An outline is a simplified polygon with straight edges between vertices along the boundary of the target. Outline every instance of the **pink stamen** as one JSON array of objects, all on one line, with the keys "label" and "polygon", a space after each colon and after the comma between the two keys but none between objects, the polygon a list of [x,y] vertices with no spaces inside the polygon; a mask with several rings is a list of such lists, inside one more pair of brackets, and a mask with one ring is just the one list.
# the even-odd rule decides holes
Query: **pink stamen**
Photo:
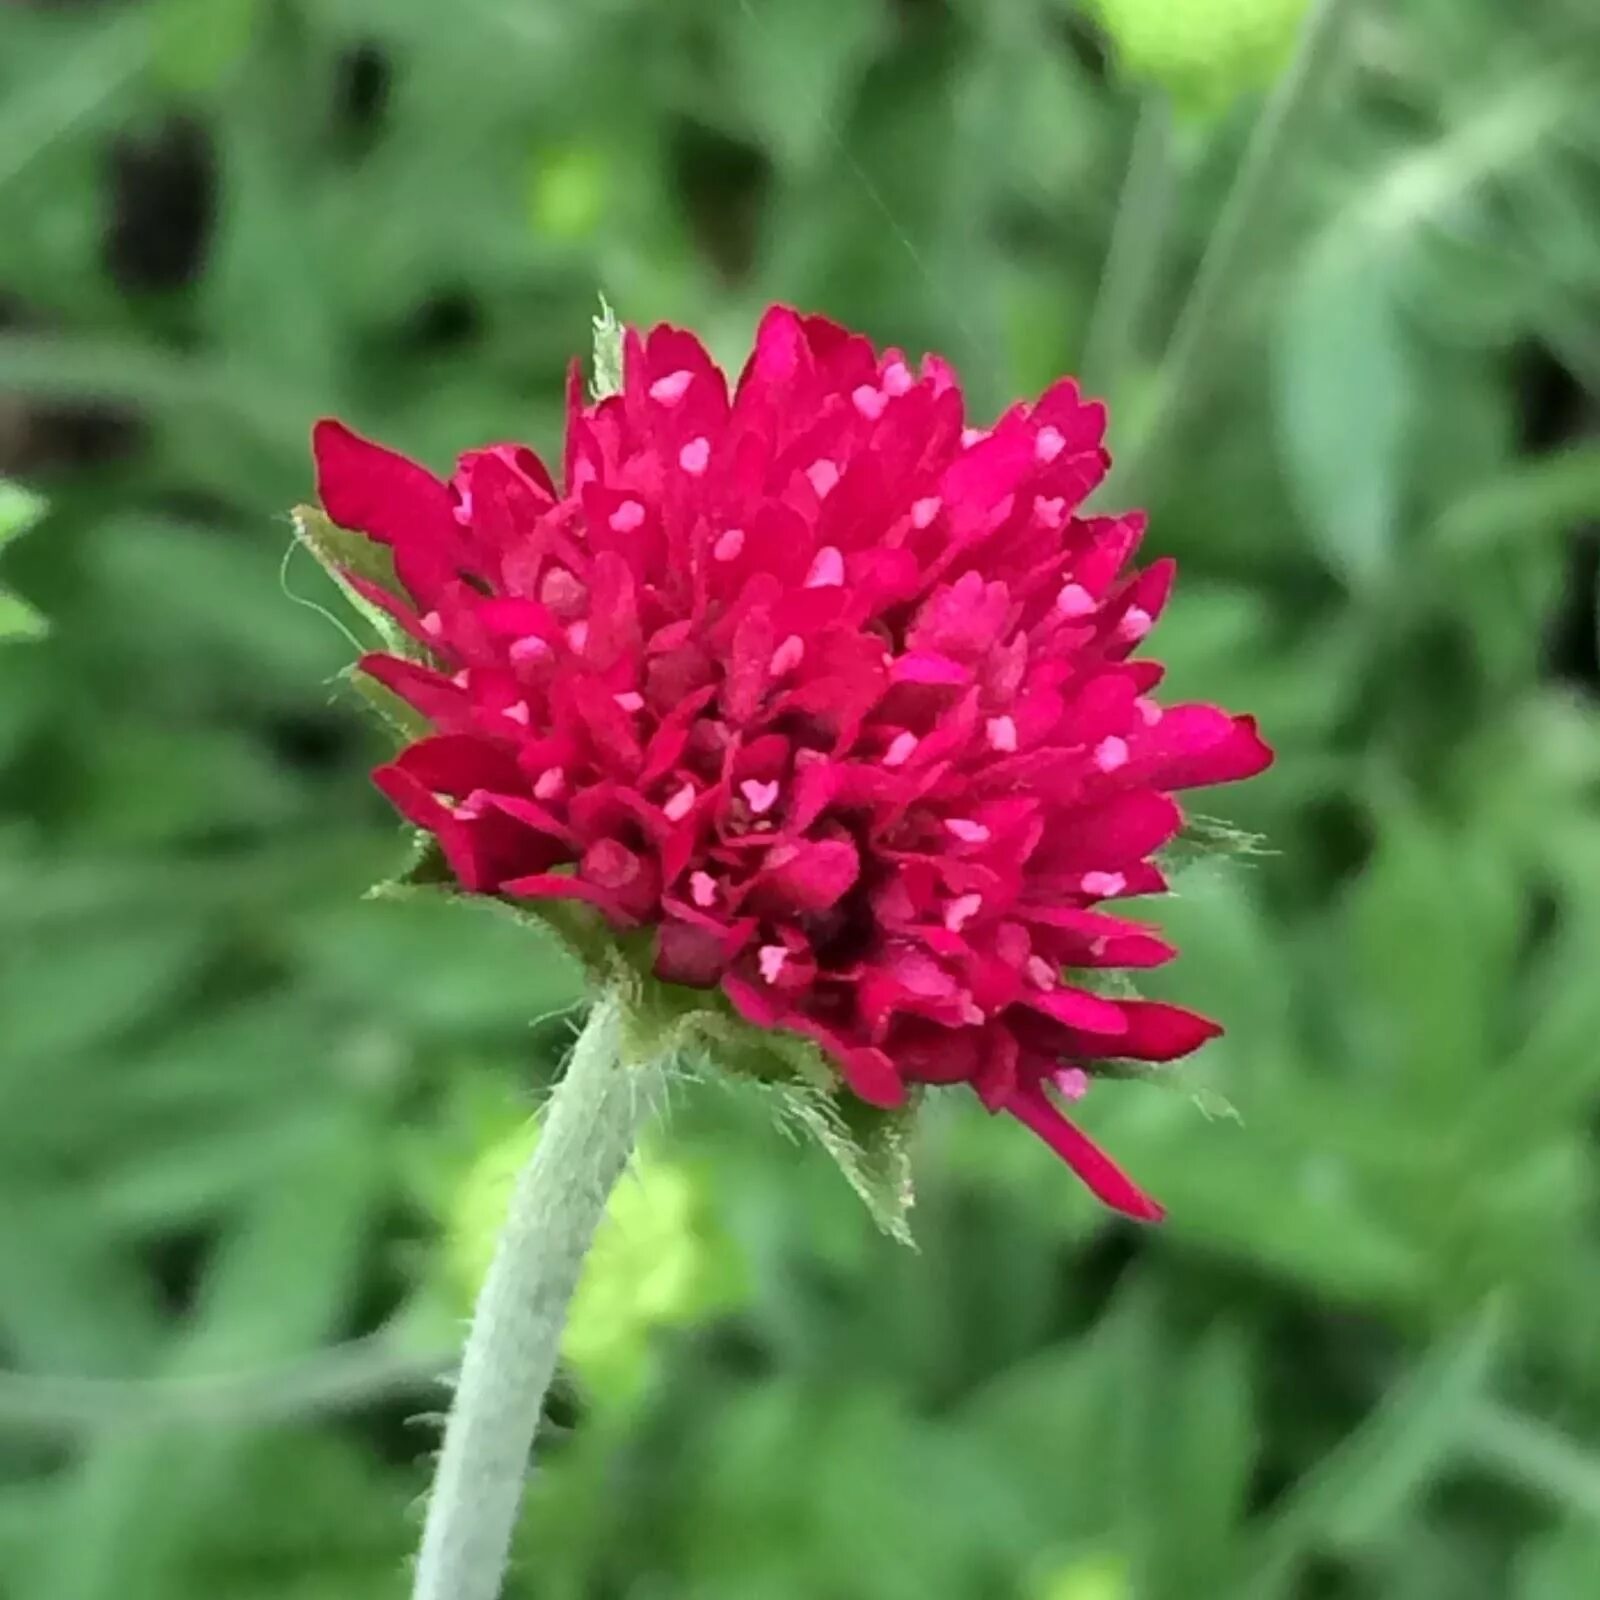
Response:
[{"label": "pink stamen", "polygon": [[782,676],[800,665],[804,658],[805,648],[803,640],[797,635],[790,635],[782,642],[774,653],[769,664],[771,674],[775,677]]},{"label": "pink stamen", "polygon": [[945,827],[952,835],[962,842],[970,844],[980,844],[988,842],[991,836],[989,828],[981,823],[965,818],[953,818],[945,820]]},{"label": "pink stamen", "polygon": [[909,391],[913,386],[915,381],[911,372],[904,362],[896,360],[890,363],[884,370],[881,381],[884,389],[890,396],[899,396]]},{"label": "pink stamen", "polygon": [[1125,765],[1129,759],[1129,747],[1124,739],[1111,735],[1101,740],[1094,750],[1093,759],[1095,766],[1103,773],[1108,774]]},{"label": "pink stamen", "polygon": [[974,893],[958,897],[948,902],[945,909],[944,918],[945,927],[952,932],[960,932],[965,924],[982,909],[983,901],[980,895]]},{"label": "pink stamen", "polygon": [[691,476],[699,476],[705,472],[710,458],[710,443],[705,437],[696,437],[683,446],[678,457],[680,468]]},{"label": "pink stamen", "polygon": [[1051,530],[1059,530],[1064,526],[1066,519],[1066,501],[1064,497],[1037,497],[1034,502],[1033,512],[1035,521],[1040,525]]},{"label": "pink stamen", "polygon": [[549,800],[559,797],[566,788],[566,775],[561,767],[552,767],[544,771],[535,782],[533,789],[535,797],[541,800]]},{"label": "pink stamen", "polygon": [[832,545],[824,547],[817,552],[805,582],[806,588],[817,588],[842,586],[844,579],[844,564],[841,552]]},{"label": "pink stamen", "polygon": [[628,691],[614,694],[614,702],[625,712],[632,714],[643,710],[645,703],[642,695],[635,691]]},{"label": "pink stamen", "polygon": [[768,945],[760,948],[758,955],[759,970],[764,981],[770,985],[775,983],[782,972],[789,958],[789,951],[782,946]]},{"label": "pink stamen", "polygon": [[1097,607],[1094,598],[1082,585],[1075,583],[1067,583],[1060,591],[1057,597],[1056,608],[1061,615],[1068,618],[1079,618],[1093,613]]},{"label": "pink stamen", "polygon": [[628,500],[619,505],[608,518],[610,529],[619,533],[626,533],[636,530],[645,520],[645,509],[638,501]]},{"label": "pink stamen", "polygon": [[742,553],[745,543],[745,532],[739,528],[731,528],[724,531],[718,538],[713,547],[713,555],[716,560],[726,563],[735,560]]},{"label": "pink stamen", "polygon": [[1055,988],[1059,980],[1059,975],[1055,966],[1039,955],[1031,955],[1026,963],[1025,970],[1028,977],[1038,988],[1049,991]]},{"label": "pink stamen", "polygon": [[1089,895],[1102,898],[1112,897],[1121,894],[1126,887],[1126,880],[1123,874],[1116,872],[1092,871],[1083,875],[1079,882],[1083,892]]},{"label": "pink stamen", "polygon": [[986,724],[987,741],[992,749],[1002,753],[1012,753],[1018,749],[1018,739],[1016,725],[1014,719],[1008,715],[1002,715],[988,720]]},{"label": "pink stamen", "polygon": [[529,707],[525,701],[519,701],[504,709],[502,714],[506,719],[525,727],[529,725],[531,715]]},{"label": "pink stamen", "polygon": [[1119,637],[1130,642],[1139,640],[1149,633],[1153,624],[1153,619],[1147,611],[1137,606],[1130,606],[1117,625],[1116,631]]},{"label": "pink stamen", "polygon": [[852,394],[852,401],[856,410],[867,420],[874,421],[881,416],[888,402],[888,396],[870,385],[863,385],[856,387]]},{"label": "pink stamen", "polygon": [[540,636],[530,635],[514,640],[509,649],[509,655],[512,662],[518,665],[528,665],[549,659],[553,653],[550,644]]},{"label": "pink stamen", "polygon": [[911,519],[914,527],[919,530],[924,530],[935,520],[942,508],[942,499],[936,495],[917,500],[911,507]]},{"label": "pink stamen", "polygon": [[1036,438],[1035,447],[1037,458],[1042,462],[1047,463],[1054,460],[1065,447],[1065,439],[1059,430],[1051,426],[1046,426],[1040,430]]},{"label": "pink stamen", "polygon": [[673,406],[683,397],[691,384],[693,375],[689,370],[680,369],[654,381],[649,387],[648,392],[651,399],[664,406]]},{"label": "pink stamen", "polygon": [[1089,1078],[1083,1069],[1075,1067],[1058,1069],[1052,1076],[1052,1082],[1057,1091],[1064,1098],[1070,1101],[1081,1100],[1087,1092],[1089,1085]]},{"label": "pink stamen", "polygon": [[690,882],[691,897],[695,904],[702,909],[708,908],[714,904],[717,896],[717,886],[715,880],[705,871],[696,871],[691,875]]},{"label": "pink stamen", "polygon": [[429,638],[437,638],[441,636],[444,630],[443,619],[438,611],[430,611],[421,617],[420,624],[422,630]]},{"label": "pink stamen", "polygon": [[774,807],[779,797],[780,785],[776,779],[765,782],[748,778],[741,783],[740,790],[752,814],[759,816],[764,815]]},{"label": "pink stamen", "polygon": [[885,765],[892,768],[904,765],[915,752],[920,742],[916,736],[908,731],[902,731],[891,742],[883,758]]},{"label": "pink stamen", "polygon": [[662,808],[665,816],[673,822],[681,821],[692,810],[696,797],[694,784],[686,782],[679,790],[666,801]]},{"label": "pink stamen", "polygon": [[1162,720],[1163,712],[1162,707],[1150,698],[1141,696],[1136,699],[1134,703],[1140,717],[1145,726],[1154,727]]},{"label": "pink stamen", "polygon": [[838,484],[840,476],[839,468],[832,460],[820,459],[811,465],[806,472],[807,479],[820,499],[826,498]]}]

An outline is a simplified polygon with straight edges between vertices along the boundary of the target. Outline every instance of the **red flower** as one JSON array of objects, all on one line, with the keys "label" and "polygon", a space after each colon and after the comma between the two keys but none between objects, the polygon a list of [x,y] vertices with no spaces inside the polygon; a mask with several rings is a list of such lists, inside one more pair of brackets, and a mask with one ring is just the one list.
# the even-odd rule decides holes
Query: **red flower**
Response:
[{"label": "red flower", "polygon": [[379,653],[361,665],[433,725],[374,778],[403,816],[433,834],[465,889],[517,899],[576,897],[622,928],[653,927],[656,973],[674,983],[720,988],[744,1018],[815,1039],[864,1101],[893,1107],[913,1084],[969,1083],[991,1110],[1007,1110],[1047,1141],[1106,1203],[1140,1218],[1162,1213],[1060,1112],[1049,1088],[1075,1098],[1096,1059],[1182,1057],[1219,1029],[1167,1003],[1106,998],[1072,979],[1073,970],[1153,967],[1175,954],[1150,928],[1104,911],[1102,902],[1165,887],[1152,857],[1181,827],[1171,790],[1244,778],[1271,761],[1253,722],[1203,704],[1158,705],[1159,665],[1127,658],[1160,613],[1173,577],[1168,561],[1128,573],[1144,518],[1077,513],[1105,472],[1104,411],[1065,380],[986,430],[966,427],[955,374],[935,356],[919,369],[824,320],[772,309],[734,394],[695,337],[670,327],[626,335],[624,392],[588,406],[573,369],[562,490],[531,451],[505,444],[465,455],[450,483],[328,421],[315,432],[320,494],[331,519],[391,548],[401,593],[354,583],[394,616],[433,664]]}]

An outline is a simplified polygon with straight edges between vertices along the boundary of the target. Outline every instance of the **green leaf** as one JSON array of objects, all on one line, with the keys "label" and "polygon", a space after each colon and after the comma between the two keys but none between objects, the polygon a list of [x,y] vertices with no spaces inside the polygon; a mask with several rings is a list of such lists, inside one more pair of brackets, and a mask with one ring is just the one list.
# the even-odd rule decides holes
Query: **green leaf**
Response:
[{"label": "green leaf", "polygon": [[1371,587],[1388,572],[1393,563],[1402,489],[1410,379],[1388,268],[1379,258],[1354,261],[1334,250],[1314,253],[1300,269],[1288,295],[1274,347],[1279,445],[1306,536],[1327,565],[1355,587]]},{"label": "green leaf", "polygon": [[41,521],[47,508],[43,499],[11,482],[0,480],[0,551],[13,539],[29,531]]},{"label": "green leaf", "polygon": [[18,597],[0,589],[0,643],[39,639],[48,632],[48,623],[36,609]]},{"label": "green leaf", "polygon": [[[0,479],[0,554],[10,541],[30,531],[44,516],[47,506],[42,499],[14,484]],[[40,638],[49,630],[45,619],[24,600],[0,586],[0,643]]]},{"label": "green leaf", "polygon": [[296,539],[316,559],[354,609],[378,637],[384,650],[409,659],[424,659],[425,652],[386,611],[370,602],[348,581],[351,575],[397,593],[400,589],[388,548],[365,535],[337,527],[322,510],[301,505],[292,512]]},{"label": "green leaf", "polygon": [[803,1128],[827,1151],[880,1229],[903,1245],[914,1243],[908,1218],[916,1199],[910,1157],[910,1136],[916,1113],[915,1102],[894,1110],[871,1107],[844,1091],[834,1096],[796,1083],[773,1086],[787,1116]]},{"label": "green leaf", "polygon": [[1409,1376],[1393,1389],[1366,1421],[1323,1460],[1294,1491],[1257,1542],[1247,1581],[1227,1591],[1246,1600],[1273,1600],[1290,1592],[1295,1572],[1304,1559],[1320,1549],[1348,1550],[1370,1545],[1403,1514],[1412,1498],[1458,1446],[1465,1423],[1486,1388],[1504,1328],[1498,1306],[1490,1305],[1469,1323],[1439,1341]]}]

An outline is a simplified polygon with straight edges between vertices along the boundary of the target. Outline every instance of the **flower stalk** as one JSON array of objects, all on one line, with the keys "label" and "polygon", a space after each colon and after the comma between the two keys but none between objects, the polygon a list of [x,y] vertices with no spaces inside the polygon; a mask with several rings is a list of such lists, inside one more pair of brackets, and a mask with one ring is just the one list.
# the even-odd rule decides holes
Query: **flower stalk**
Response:
[{"label": "flower stalk", "polygon": [[537,1146],[514,1188],[509,1214],[476,1306],[446,1428],[415,1575],[414,1600],[494,1600],[500,1592],[543,1401],[554,1374],[568,1309],[594,1235],[654,1102],[654,1062],[632,1059],[624,1004],[614,991],[595,1003],[554,1096]]}]

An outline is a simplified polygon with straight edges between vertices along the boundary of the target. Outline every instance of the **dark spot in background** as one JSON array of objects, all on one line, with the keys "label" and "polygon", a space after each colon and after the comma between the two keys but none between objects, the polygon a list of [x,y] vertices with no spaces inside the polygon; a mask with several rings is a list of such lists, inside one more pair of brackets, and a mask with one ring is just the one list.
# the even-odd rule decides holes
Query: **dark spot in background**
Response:
[{"label": "dark spot in background", "polygon": [[419,307],[412,319],[410,329],[411,343],[423,351],[445,352],[475,343],[482,331],[482,309],[476,298],[463,289],[451,289],[435,293]]},{"label": "dark spot in background", "polygon": [[727,281],[736,282],[747,277],[754,264],[762,209],[771,184],[772,168],[765,154],[752,145],[696,122],[679,122],[670,134],[669,157],[673,185],[680,194],[700,247]]},{"label": "dark spot in background", "polygon": [[334,115],[337,135],[357,151],[364,150],[382,133],[390,103],[394,76],[388,57],[377,45],[365,43],[347,50],[338,60],[335,70]]},{"label": "dark spot in background", "polygon": [[216,220],[218,188],[217,164],[211,141],[203,126],[189,117],[171,117],[154,134],[122,134],[112,142],[108,155],[109,213],[104,249],[107,269],[118,286],[133,293],[179,290],[201,276]]},{"label": "dark spot in background", "polygon": [[[1590,522],[1572,528],[1568,541],[1562,597],[1546,629],[1545,668],[1554,679],[1600,694],[1600,525]],[[1516,362],[1521,401],[1521,439],[1526,452],[1534,456],[1591,440],[1600,432],[1600,417],[1580,381],[1543,346],[1532,346],[1519,351]]]}]

